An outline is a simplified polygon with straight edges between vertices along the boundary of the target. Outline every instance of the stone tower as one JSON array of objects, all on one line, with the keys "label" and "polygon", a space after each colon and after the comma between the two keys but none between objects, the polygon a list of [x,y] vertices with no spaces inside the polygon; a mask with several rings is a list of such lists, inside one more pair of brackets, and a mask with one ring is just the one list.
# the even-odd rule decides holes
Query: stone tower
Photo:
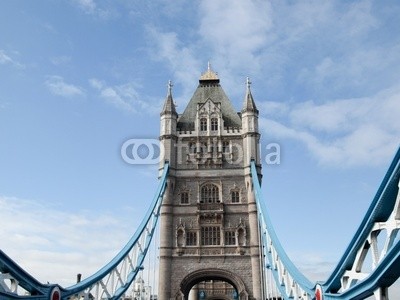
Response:
[{"label": "stone tower", "polygon": [[261,176],[258,118],[258,111],[251,93],[249,79],[247,83],[245,98],[241,112],[236,112],[221,86],[219,78],[209,65],[207,71],[201,75],[198,86],[183,113],[178,116],[173,99],[171,82],[161,114],[161,125],[160,142],[164,149],[160,164],[161,169],[167,160],[170,166],[169,176],[161,210],[160,239],[159,300],[181,299],[200,299],[262,299],[262,260],[259,249],[260,245],[258,228],[257,211],[250,175],[250,161],[255,159],[260,178]]}]

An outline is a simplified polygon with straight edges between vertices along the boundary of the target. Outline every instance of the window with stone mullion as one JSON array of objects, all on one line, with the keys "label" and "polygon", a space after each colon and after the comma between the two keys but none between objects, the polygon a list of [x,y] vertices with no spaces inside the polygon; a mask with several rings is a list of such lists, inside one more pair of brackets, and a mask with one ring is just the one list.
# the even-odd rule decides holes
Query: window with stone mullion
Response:
[{"label": "window with stone mullion", "polygon": [[219,203],[219,190],[217,186],[210,184],[202,187],[201,192],[201,203]]},{"label": "window with stone mullion", "polygon": [[201,232],[201,244],[204,245],[220,245],[221,239],[220,228],[216,226],[205,226],[207,227],[202,227]]}]

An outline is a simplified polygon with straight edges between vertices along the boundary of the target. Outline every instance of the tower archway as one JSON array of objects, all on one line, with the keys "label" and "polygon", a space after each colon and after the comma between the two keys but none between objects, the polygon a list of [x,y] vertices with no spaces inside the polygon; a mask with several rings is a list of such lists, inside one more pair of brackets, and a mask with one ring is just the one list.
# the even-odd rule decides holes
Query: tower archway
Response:
[{"label": "tower archway", "polygon": [[242,279],[237,275],[229,271],[215,268],[213,269],[208,268],[208,269],[197,270],[189,274],[181,281],[179,294],[175,296],[177,300],[188,300],[191,289],[198,284],[205,281],[212,280],[220,281],[229,283],[234,289],[235,295],[234,297],[230,298],[225,295],[219,296],[214,295],[210,295],[207,299],[229,299],[248,300],[248,293],[246,289],[245,285]]}]

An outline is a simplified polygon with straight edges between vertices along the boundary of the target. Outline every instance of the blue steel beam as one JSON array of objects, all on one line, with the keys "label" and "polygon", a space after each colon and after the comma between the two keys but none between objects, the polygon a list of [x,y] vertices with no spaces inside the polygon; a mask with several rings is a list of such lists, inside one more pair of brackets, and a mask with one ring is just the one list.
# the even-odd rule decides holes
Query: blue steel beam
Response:
[{"label": "blue steel beam", "polygon": [[151,232],[147,237],[142,253],[139,257],[135,268],[131,270],[126,282],[119,287],[114,295],[109,299],[117,299],[124,294],[137,275],[141,268],[154,232],[156,222],[157,222],[163,196],[165,190],[167,177],[169,168],[169,164],[165,162],[163,173],[161,177],[160,182],[152,202],[146,214],[137,230],[125,247],[106,265],[94,274],[79,283],[67,288],[62,291],[63,299],[68,299],[74,295],[78,294],[94,285],[103,279],[108,274],[114,270],[129,253],[132,249],[139,241],[139,239],[146,229],[148,224],[151,219],[152,215],[156,215]]},{"label": "blue steel beam", "polygon": [[[264,251],[270,264],[266,267],[271,269],[278,288],[284,299],[314,299],[317,289],[318,299],[330,300],[337,299],[355,300],[362,299],[372,295],[378,291],[383,291],[383,296],[377,296],[377,299],[387,299],[387,288],[393,284],[400,276],[400,239],[395,242],[397,233],[400,229],[400,197],[399,193],[400,167],[400,148],[399,148],[364,218],[336,268],[325,283],[312,283],[296,268],[287,255],[281,245],[272,226],[262,194],[254,161],[251,162],[251,173],[259,212],[261,232],[264,244]],[[367,273],[362,273],[362,266],[369,250],[373,261],[372,270]],[[383,249],[378,249],[378,236],[382,230],[388,230],[387,237]],[[345,285],[346,280],[351,280],[351,284]]]},{"label": "blue steel beam", "polygon": [[270,264],[268,267],[270,267],[278,288],[284,300],[293,298],[293,293],[297,293],[297,297],[301,299],[313,299],[315,285],[304,276],[291,261],[282,246],[275,232],[266,206],[258,178],[255,162],[251,160],[251,173],[253,185],[255,192],[256,200],[258,209],[259,217],[261,221],[262,236],[265,243],[264,248]]},{"label": "blue steel beam", "polygon": [[[333,272],[322,286],[324,291],[331,293],[337,293],[342,286],[341,279],[345,271],[350,269],[354,263],[357,254],[357,250],[362,247],[376,222],[385,222],[393,211],[398,191],[398,185],[400,177],[400,147],[396,153],[382,182],[369,208],[358,229]],[[400,274],[395,274],[398,278]]]},{"label": "blue steel beam", "polygon": [[[158,187],[152,202],[144,218],[135,233],[124,247],[112,260],[93,275],[78,283],[68,288],[63,288],[58,285],[48,285],[42,284],[24,270],[2,251],[0,249],[0,280],[0,295],[0,299],[27,299],[31,300],[76,299],[83,297],[88,300],[92,295],[91,288],[100,286],[105,289],[108,282],[103,282],[102,280],[117,270],[118,276],[117,280],[118,286],[115,283],[110,289],[111,293],[107,290],[104,292],[108,299],[119,299],[126,291],[134,280],[136,276],[141,269],[155,231],[156,226],[165,189],[169,165],[166,161]],[[16,290],[10,289],[5,283],[6,279],[20,287],[30,295],[19,295]],[[129,269],[127,276],[122,278],[117,267],[126,261],[125,268]],[[132,255],[132,250],[136,251],[134,255],[138,255],[133,259],[127,256]],[[1,283],[5,284],[2,287]]]}]

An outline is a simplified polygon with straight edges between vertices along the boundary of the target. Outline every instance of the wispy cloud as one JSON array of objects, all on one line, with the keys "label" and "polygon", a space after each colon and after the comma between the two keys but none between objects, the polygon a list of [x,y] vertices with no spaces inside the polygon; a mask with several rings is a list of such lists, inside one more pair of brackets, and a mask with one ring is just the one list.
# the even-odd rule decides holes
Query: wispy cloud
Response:
[{"label": "wispy cloud", "polygon": [[72,0],[72,3],[76,4],[78,7],[80,9],[85,13],[89,15],[93,15],[105,20],[114,18],[118,15],[116,11],[110,8],[99,7],[98,3],[96,1],[92,0]]},{"label": "wispy cloud", "polygon": [[14,260],[35,277],[42,282],[55,282],[67,287],[74,283],[77,273],[82,273],[85,278],[92,274],[106,264],[126,243],[132,230],[128,220],[98,211],[78,211],[71,213],[66,212],[58,207],[38,202],[8,197],[0,196],[0,218],[2,222],[2,228],[0,232],[1,248]]},{"label": "wispy cloud", "polygon": [[146,101],[140,98],[142,97],[137,90],[138,89],[138,85],[134,83],[127,83],[119,85],[111,86],[106,84],[105,82],[98,79],[93,78],[89,80],[90,85],[99,92],[101,98],[105,100],[106,102],[123,111],[131,113],[140,113],[145,112],[150,113],[154,113],[159,111],[160,107],[159,103],[156,103],[150,100]]},{"label": "wispy cloud", "polygon": [[[150,48],[152,57],[156,60],[166,62],[172,71],[177,82],[182,86],[183,92],[183,98],[189,97],[193,89],[193,82],[197,81],[199,77],[199,70],[201,70],[201,57],[198,57],[194,49],[189,46],[184,44],[180,39],[177,33],[173,32],[165,32],[151,26],[146,29],[151,39],[154,46]],[[175,99],[178,103],[182,102],[181,99]],[[205,69],[204,65],[203,69]]]},{"label": "wispy cloud", "polygon": [[388,160],[398,146],[400,133],[398,118],[400,107],[400,91],[396,80],[400,66],[399,55],[400,47],[398,41],[391,39],[382,46],[380,33],[387,24],[383,24],[382,14],[388,14],[368,0],[352,3],[311,1],[293,2],[252,1],[236,2],[224,1],[202,1],[198,6],[197,20],[188,39],[182,32],[157,30],[153,27],[149,30],[155,57],[166,62],[174,70],[175,78],[190,89],[183,92],[183,104],[190,97],[192,82],[198,78],[201,61],[210,57],[223,75],[224,88],[233,96],[243,95],[243,86],[237,84],[247,75],[252,76],[257,85],[253,89],[269,98],[277,97],[279,101],[264,102],[255,98],[264,112],[261,122],[267,134],[299,141],[316,157],[320,164],[342,166],[378,165]]},{"label": "wispy cloud", "polygon": [[360,165],[378,165],[388,160],[393,154],[400,141],[400,126],[398,119],[400,112],[400,87],[382,91],[371,97],[365,98],[341,99],[320,104],[311,101],[289,104],[274,102],[261,103],[265,114],[261,119],[261,126],[266,133],[279,139],[293,139],[302,142],[321,164],[345,167]]},{"label": "wispy cloud", "polygon": [[268,1],[233,1],[225,0],[217,2],[211,0],[207,1],[202,1],[200,5],[200,24],[198,32],[204,44],[212,49],[213,59],[217,60],[219,65],[227,70],[227,74],[240,70],[242,72],[251,69],[255,73],[260,70],[261,62],[263,55],[261,51],[267,44],[270,38],[267,34],[272,27],[271,6]]},{"label": "wispy cloud", "polygon": [[70,97],[81,96],[85,95],[85,93],[84,89],[76,85],[70,84],[65,82],[63,77],[55,75],[51,76],[48,76],[48,77],[45,82],[45,86],[49,89],[50,92],[55,95],[69,98]]},{"label": "wispy cloud", "polygon": [[0,48],[0,65],[6,65],[8,64],[18,68],[24,68],[24,65],[19,62],[11,57],[9,53],[8,55],[5,50],[1,50]]}]

